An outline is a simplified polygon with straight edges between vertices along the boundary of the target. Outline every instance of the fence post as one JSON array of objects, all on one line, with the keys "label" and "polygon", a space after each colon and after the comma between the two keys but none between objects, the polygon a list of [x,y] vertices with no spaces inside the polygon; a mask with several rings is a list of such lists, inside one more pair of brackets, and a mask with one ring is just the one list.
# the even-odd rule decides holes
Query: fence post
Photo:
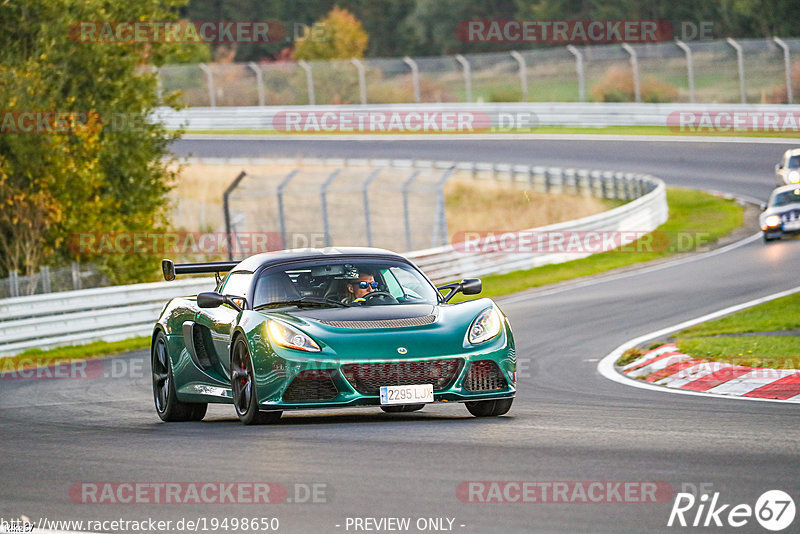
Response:
[{"label": "fence post", "polygon": [[432,237],[432,248],[438,245],[443,246],[448,243],[448,229],[446,215],[444,188],[448,180],[455,172],[455,167],[451,167],[445,171],[442,177],[437,184],[437,208]]},{"label": "fence post", "polygon": [[280,230],[283,242],[283,248],[287,248],[287,236],[285,216],[283,201],[283,192],[300,169],[294,169],[293,171],[289,172],[279,185],[277,189],[277,197],[279,212],[279,216]]},{"label": "fence post", "polygon": [[694,78],[693,57],[691,49],[687,44],[676,38],[676,45],[684,51],[686,58],[687,72],[690,103],[695,103],[695,89]]},{"label": "fence post", "polygon": [[156,84],[157,97],[160,102],[163,96],[163,89],[160,74],[160,69],[156,66],[151,66],[150,68],[151,72],[155,75],[156,80]]},{"label": "fence post", "polygon": [[510,54],[517,62],[519,66],[519,70],[521,87],[522,97],[522,101],[528,101],[528,95],[527,74],[526,63],[524,57],[517,51],[511,51]]},{"label": "fence post", "polygon": [[630,55],[630,62],[633,74],[634,91],[635,103],[641,103],[641,93],[638,62],[638,57],[635,49],[627,43],[622,43],[622,48]]},{"label": "fence post", "polygon": [[403,59],[406,65],[410,67],[412,75],[412,80],[414,95],[415,102],[417,103],[421,102],[421,98],[419,76],[419,71],[417,63],[413,59],[406,55]]},{"label": "fence post", "polygon": [[78,262],[71,262],[71,270],[73,286],[73,290],[77,290],[81,289],[82,283],[81,279],[80,266]]},{"label": "fence post", "polygon": [[[228,260],[233,262],[233,243],[234,243],[231,225],[231,220],[229,202],[229,196],[238,186],[242,179],[246,176],[246,172],[242,171],[226,189],[223,195],[223,211],[227,244],[228,248]],[[73,281],[75,278],[75,271],[73,266]]]},{"label": "fence post", "polygon": [[372,239],[370,215],[369,200],[368,191],[369,187],[378,177],[382,169],[375,169],[370,174],[364,184],[362,191],[364,210],[367,240],[368,246],[372,247]]},{"label": "fence post", "polygon": [[578,77],[579,99],[582,103],[586,101],[585,86],[585,77],[583,55],[574,45],[568,45],[566,49],[576,57],[576,69]]},{"label": "fence post", "polygon": [[467,59],[461,54],[457,54],[455,58],[461,65],[463,70],[463,74],[465,86],[466,98],[466,102],[472,102],[472,95],[471,72],[471,68],[469,63]]},{"label": "fence post", "polygon": [[779,37],[774,37],[773,40],[782,48],[784,56],[785,74],[787,94],[787,104],[793,104],[793,91],[791,75],[791,63],[790,50],[787,44]]},{"label": "fence post", "polygon": [[10,283],[9,289],[11,297],[19,297],[19,285],[18,274],[16,270],[10,270],[9,273],[9,285]]},{"label": "fence post", "polygon": [[363,62],[356,58],[351,58],[351,62],[356,68],[358,72],[359,85],[359,89],[361,105],[367,105],[367,92],[366,87],[365,68]]},{"label": "fence post", "polygon": [[42,293],[48,293],[52,292],[51,281],[51,275],[49,266],[41,266],[40,272],[41,270],[42,282]]},{"label": "fence post", "polygon": [[256,75],[259,106],[265,106],[265,98],[263,78],[263,74],[260,68],[257,63],[253,62],[249,62],[247,65]]},{"label": "fence post", "polygon": [[312,69],[310,64],[304,60],[302,60],[297,63],[306,73],[307,93],[308,93],[309,105],[315,105],[315,98],[313,78]]},{"label": "fence post", "polygon": [[742,47],[733,39],[729,37],[725,40],[735,49],[737,56],[737,60],[739,79],[741,104],[746,104],[745,72],[744,70],[743,53]]},{"label": "fence post", "polygon": [[331,242],[328,213],[327,202],[327,190],[340,173],[342,169],[337,169],[331,173],[322,185],[320,190],[321,198],[322,212],[325,246],[330,248]]},{"label": "fence post", "polygon": [[213,76],[211,69],[204,63],[200,63],[199,66],[201,70],[205,73],[207,81],[208,92],[209,98],[209,105],[212,107],[216,107],[216,98],[214,85]]},{"label": "fence post", "polygon": [[405,228],[407,249],[409,251],[413,250],[411,232],[409,207],[408,196],[408,191],[410,187],[417,178],[421,174],[421,170],[415,170],[411,175],[403,184],[402,189],[405,224]]}]

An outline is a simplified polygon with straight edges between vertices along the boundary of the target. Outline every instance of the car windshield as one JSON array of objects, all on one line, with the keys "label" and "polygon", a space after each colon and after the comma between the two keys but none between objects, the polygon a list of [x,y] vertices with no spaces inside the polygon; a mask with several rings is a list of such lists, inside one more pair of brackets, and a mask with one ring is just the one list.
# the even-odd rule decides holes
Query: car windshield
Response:
[{"label": "car windshield", "polygon": [[257,280],[253,301],[253,309],[274,308],[289,306],[299,306],[340,307],[414,304],[436,304],[440,297],[438,292],[419,271],[407,264],[397,261],[386,260],[382,261],[346,260],[331,261],[305,260],[264,270]]},{"label": "car windshield", "polygon": [[800,165],[800,155],[796,155],[790,157],[787,167],[791,169],[797,169]]},{"label": "car windshield", "polygon": [[771,204],[772,206],[777,207],[786,205],[794,203],[800,203],[800,189],[796,189],[787,191],[776,194]]}]

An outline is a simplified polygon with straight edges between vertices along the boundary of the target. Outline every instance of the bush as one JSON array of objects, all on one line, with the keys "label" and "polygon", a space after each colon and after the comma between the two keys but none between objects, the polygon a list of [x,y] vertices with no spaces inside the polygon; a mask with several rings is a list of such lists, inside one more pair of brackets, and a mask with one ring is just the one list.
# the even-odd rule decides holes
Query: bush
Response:
[{"label": "bush", "polygon": [[[592,90],[592,96],[595,101],[604,102],[631,102],[635,100],[635,94],[632,69],[628,67],[612,67],[606,72],[604,77]],[[646,76],[640,81],[641,98],[643,102],[654,103],[675,102],[678,96],[677,88],[652,76]]]}]

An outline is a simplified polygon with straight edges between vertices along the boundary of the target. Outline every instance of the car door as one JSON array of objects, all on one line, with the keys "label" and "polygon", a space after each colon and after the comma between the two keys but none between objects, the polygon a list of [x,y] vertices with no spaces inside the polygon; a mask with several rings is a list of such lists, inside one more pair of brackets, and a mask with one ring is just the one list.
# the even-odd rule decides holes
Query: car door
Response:
[{"label": "car door", "polygon": [[[218,367],[229,379],[230,359],[230,346],[232,329],[238,320],[240,312],[227,303],[215,308],[207,308],[199,310],[196,317],[196,323],[202,327],[207,332],[211,342],[207,348],[209,359],[218,362]],[[244,299],[250,287],[253,274],[249,272],[240,271],[230,273],[223,282],[219,292],[224,295],[234,296]]]}]

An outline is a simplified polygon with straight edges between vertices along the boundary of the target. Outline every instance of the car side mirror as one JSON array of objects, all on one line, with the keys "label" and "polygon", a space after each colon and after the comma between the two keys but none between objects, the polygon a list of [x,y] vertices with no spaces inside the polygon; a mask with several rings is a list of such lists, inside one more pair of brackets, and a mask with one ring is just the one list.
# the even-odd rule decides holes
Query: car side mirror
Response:
[{"label": "car side mirror", "polygon": [[471,279],[464,279],[460,282],[451,283],[437,288],[438,291],[450,290],[444,297],[444,302],[449,302],[457,293],[461,292],[465,295],[473,295],[481,293],[482,289],[482,283],[480,279],[475,278]]},{"label": "car side mirror", "polygon": [[779,170],[783,168],[783,166],[780,162],[779,164],[776,164],[775,167],[776,170]]},{"label": "car side mirror", "polygon": [[767,204],[762,202],[761,204],[760,202],[760,207],[761,211],[765,211],[767,208]]},{"label": "car side mirror", "polygon": [[476,295],[482,293],[482,280],[475,278],[465,279],[460,282],[461,288],[461,292],[465,295]]},{"label": "car side mirror", "polygon": [[215,292],[202,292],[197,295],[197,303],[200,308],[217,308],[225,303],[225,297],[219,293]]}]

